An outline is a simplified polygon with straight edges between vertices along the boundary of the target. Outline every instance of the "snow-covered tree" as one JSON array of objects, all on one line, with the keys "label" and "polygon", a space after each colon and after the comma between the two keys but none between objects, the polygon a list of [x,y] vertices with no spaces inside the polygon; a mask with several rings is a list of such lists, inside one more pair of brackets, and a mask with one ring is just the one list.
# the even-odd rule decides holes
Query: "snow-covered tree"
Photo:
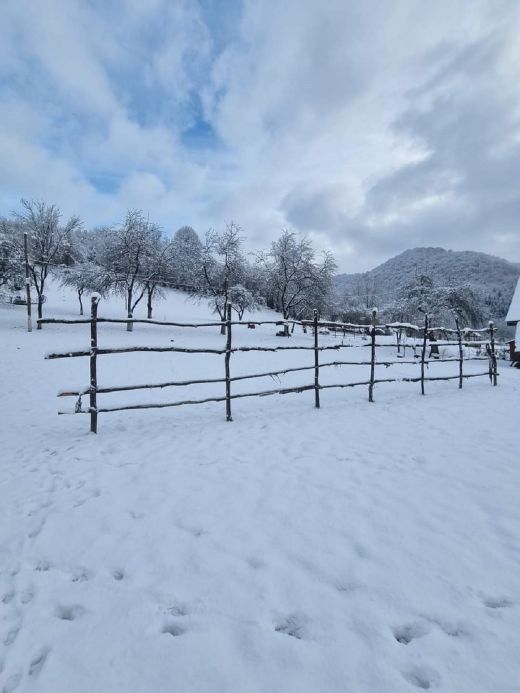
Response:
[{"label": "snow-covered tree", "polygon": [[[72,234],[82,226],[78,216],[72,216],[65,224],[61,224],[61,211],[54,205],[49,205],[42,201],[27,200],[21,199],[22,212],[15,213],[15,218],[19,222],[21,231],[28,233],[29,245],[29,271],[37,293],[38,305],[38,317],[42,319],[45,283],[51,269],[64,264],[71,247]],[[23,254],[23,238],[19,238],[19,252]]]},{"label": "snow-covered tree", "polygon": [[476,327],[483,319],[478,297],[470,286],[466,285],[452,286],[436,286],[430,276],[423,274],[417,274],[411,281],[404,285],[397,297],[385,310],[385,318],[394,321],[422,324],[424,312],[428,313],[431,321],[448,326],[453,325],[455,314],[468,325]]},{"label": "snow-covered tree", "polygon": [[156,225],[150,229],[149,239],[143,260],[143,278],[147,299],[147,318],[152,320],[153,304],[154,298],[165,296],[161,289],[161,284],[167,281],[172,274],[173,254],[173,244],[171,240],[164,239],[161,230]]},{"label": "snow-covered tree", "polygon": [[72,288],[76,291],[80,308],[80,315],[84,315],[83,300],[84,293],[97,293],[104,296],[111,288],[111,282],[110,277],[104,269],[100,265],[87,261],[75,263],[74,266],[65,268],[61,274],[61,284]]},{"label": "snow-covered tree", "polygon": [[17,284],[22,284],[23,280],[23,258],[17,238],[21,233],[14,222],[2,217],[0,220],[0,288]]},{"label": "snow-covered tree", "polygon": [[308,317],[314,308],[320,308],[324,305],[331,290],[336,266],[333,256],[329,253],[323,253],[322,261],[316,261],[315,251],[310,241],[305,238],[298,239],[295,233],[285,230],[279,239],[273,242],[269,252],[259,253],[257,257],[259,265],[263,268],[268,289],[268,300],[276,310],[281,311],[285,320],[291,317]]},{"label": "snow-covered tree", "polygon": [[184,226],[177,230],[173,238],[172,245],[172,269],[174,278],[176,283],[189,287],[197,286],[200,281],[202,262],[202,243],[199,237],[193,228],[189,226]]},{"label": "snow-covered tree", "polygon": [[[103,265],[110,274],[115,291],[123,295],[128,318],[131,320],[136,307],[143,297],[146,290],[146,284],[145,267],[153,236],[157,230],[156,225],[146,219],[141,210],[129,210],[124,222],[119,228],[113,229],[108,232],[105,240],[103,256]],[[133,322],[127,322],[127,331],[133,331]]]},{"label": "snow-covered tree", "polygon": [[265,305],[265,301],[263,297],[240,284],[231,287],[228,293],[228,301],[231,305],[233,310],[237,313],[238,319],[241,320],[246,311],[251,312],[258,310]]},{"label": "snow-covered tree", "polygon": [[242,251],[243,240],[240,227],[231,222],[221,234],[211,230],[207,234],[202,250],[201,263],[201,274],[200,281],[195,293],[199,297],[209,297],[210,306],[217,312],[222,322],[221,333],[225,333],[224,321],[226,320],[227,308],[230,303],[230,288],[242,282],[245,272],[245,261]]}]

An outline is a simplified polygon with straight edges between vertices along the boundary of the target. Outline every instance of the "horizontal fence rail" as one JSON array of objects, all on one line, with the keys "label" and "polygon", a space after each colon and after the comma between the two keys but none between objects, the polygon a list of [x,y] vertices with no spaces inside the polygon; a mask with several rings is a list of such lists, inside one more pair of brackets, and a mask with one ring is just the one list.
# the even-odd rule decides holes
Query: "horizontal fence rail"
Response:
[{"label": "horizontal fence rail", "polygon": [[[59,414],[90,414],[90,431],[97,432],[97,414],[118,411],[157,409],[215,402],[225,402],[227,420],[232,421],[231,401],[236,399],[298,393],[314,390],[315,407],[320,408],[320,390],[368,386],[369,401],[373,403],[375,385],[385,383],[421,383],[421,393],[425,394],[425,382],[457,380],[461,389],[464,379],[488,376],[493,386],[497,384],[497,363],[493,322],[486,329],[460,328],[458,320],[456,329],[430,326],[426,314],[424,327],[403,323],[377,324],[375,309],[369,325],[323,321],[318,320],[318,312],[314,311],[314,320],[289,320],[233,321],[231,317],[231,306],[227,307],[226,320],[222,322],[188,323],[139,319],[117,319],[98,317],[98,298],[92,297],[90,318],[74,319],[47,318],[38,320],[38,324],[90,324],[91,341],[90,349],[48,353],[45,358],[51,360],[67,358],[89,357],[90,385],[82,388],[71,388],[59,391],[57,397],[78,397],[74,411],[58,411]],[[100,387],[97,381],[97,356],[126,353],[171,353],[224,355],[224,374],[219,377]],[[128,322],[182,328],[225,328],[226,342],[223,349],[167,346],[141,346],[102,348],[98,347],[97,330],[99,323],[127,324]],[[225,384],[225,395],[165,402],[126,404],[118,406],[99,406],[97,398],[101,394],[191,386],[205,384]],[[311,328],[313,339],[310,345],[254,346],[233,346],[232,327],[237,326],[277,325],[285,327],[282,336],[290,336],[287,327],[292,324],[301,326],[305,332]],[[313,351],[314,364],[232,376],[231,371],[232,355],[237,353],[258,352],[274,353],[281,351]],[[232,393],[232,386],[235,382],[268,377],[279,378],[289,373],[314,371],[313,383],[245,393]],[[401,345],[397,341],[398,351],[406,346],[414,351],[414,358],[377,359],[377,348],[393,346],[376,341],[382,330],[395,334],[403,330],[421,340],[413,345]],[[320,384],[320,371],[325,368],[343,366],[370,367],[369,379],[352,382]],[[330,330],[363,331],[368,342],[360,344],[347,344],[319,345],[319,335]],[[347,348],[370,348],[370,360],[342,360],[320,363],[320,352],[337,351]],[[420,365],[420,376],[376,378],[376,368],[383,366],[388,368],[397,364]],[[456,362],[459,366],[457,375],[425,375],[425,367],[432,363]],[[464,361],[487,361],[488,367],[485,372],[464,373],[463,365]],[[458,346],[458,356],[440,357],[439,349],[447,346]],[[437,341],[431,337],[435,334],[456,335],[457,339]],[[464,356],[464,347],[478,350],[476,356]],[[83,409],[82,397],[89,395],[89,408]],[[437,347],[437,355],[426,357],[428,346],[432,351]],[[485,356],[480,354],[485,346]],[[481,339],[487,334],[490,339]]]}]

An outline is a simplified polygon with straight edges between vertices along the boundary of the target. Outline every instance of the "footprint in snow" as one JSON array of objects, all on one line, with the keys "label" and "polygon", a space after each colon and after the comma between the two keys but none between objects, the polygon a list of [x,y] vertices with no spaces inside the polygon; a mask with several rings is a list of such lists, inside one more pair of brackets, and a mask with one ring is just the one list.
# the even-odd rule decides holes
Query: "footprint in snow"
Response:
[{"label": "footprint in snow", "polygon": [[7,679],[1,693],[12,693],[18,686],[22,678],[20,673],[15,673],[17,674],[12,675]]},{"label": "footprint in snow", "polygon": [[504,608],[511,607],[513,604],[512,600],[506,597],[486,597],[482,600],[485,606],[491,609],[499,609]]},{"label": "footprint in snow", "polygon": [[304,632],[304,619],[303,619],[297,615],[291,615],[281,620],[275,625],[275,631],[290,636],[299,640],[303,638]]},{"label": "footprint in snow", "polygon": [[189,612],[188,608],[184,604],[180,603],[175,603],[166,609],[166,612],[174,616],[181,617],[187,616]]},{"label": "footprint in snow", "polygon": [[346,582],[336,583],[335,586],[338,591],[342,593],[353,593],[363,588],[363,584],[359,582],[353,581],[344,581]]},{"label": "footprint in snow", "polygon": [[406,624],[393,629],[393,633],[395,638],[399,643],[407,645],[415,639],[428,634],[429,630],[424,624],[415,621],[414,623]]},{"label": "footprint in snow", "polygon": [[35,570],[39,572],[47,572],[49,571],[51,567],[51,563],[47,560],[46,559],[42,559],[35,565]]},{"label": "footprint in snow", "polygon": [[412,685],[423,690],[428,690],[437,686],[440,682],[440,677],[437,672],[426,667],[416,667],[413,669],[402,673],[403,678]]},{"label": "footprint in snow", "polygon": [[11,602],[13,599],[15,595],[15,590],[11,588],[4,593],[1,600],[3,604],[7,604]]},{"label": "footprint in snow", "polygon": [[18,635],[20,628],[20,626],[15,626],[9,630],[3,642],[4,645],[7,646],[11,645],[16,639]]},{"label": "footprint in snow", "polygon": [[86,567],[79,566],[74,569],[72,574],[71,581],[74,582],[83,582],[88,581],[91,577],[91,573]]},{"label": "footprint in snow", "polygon": [[42,669],[45,663],[47,658],[50,651],[49,647],[43,647],[36,652],[31,659],[28,669],[28,675],[34,677],[38,675]]},{"label": "footprint in snow", "polygon": [[125,571],[122,569],[117,569],[112,572],[112,576],[114,580],[118,581],[122,581],[125,577]]},{"label": "footprint in snow", "polygon": [[173,637],[177,637],[182,635],[186,632],[185,628],[174,622],[168,622],[164,624],[161,632],[165,634],[169,634]]},{"label": "footprint in snow", "polygon": [[76,604],[74,605],[58,605],[55,609],[55,616],[61,620],[69,621],[73,621],[85,614],[86,612],[85,608],[80,605]]},{"label": "footprint in snow", "polygon": [[46,516],[35,523],[32,528],[31,528],[27,534],[27,537],[33,539],[31,538],[36,538],[41,532],[44,526],[46,521]]},{"label": "footprint in snow", "polygon": [[20,600],[21,604],[27,604],[31,602],[34,597],[34,591],[32,587],[27,587],[21,592],[20,596]]}]

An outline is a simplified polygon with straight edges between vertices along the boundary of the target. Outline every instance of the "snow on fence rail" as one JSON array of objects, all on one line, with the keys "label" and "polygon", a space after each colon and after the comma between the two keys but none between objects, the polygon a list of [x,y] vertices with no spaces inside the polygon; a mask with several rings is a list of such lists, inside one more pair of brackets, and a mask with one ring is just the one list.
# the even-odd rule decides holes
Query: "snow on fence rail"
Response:
[{"label": "snow on fence rail", "polygon": [[[184,323],[139,319],[121,319],[101,318],[97,316],[98,299],[93,296],[91,306],[91,317],[83,319],[39,319],[38,324],[90,324],[91,342],[89,350],[60,352],[47,354],[46,359],[57,359],[89,356],[90,384],[88,388],[61,390],[57,397],[79,397],[74,413],[90,413],[90,431],[96,433],[98,414],[107,412],[171,407],[212,402],[226,402],[226,420],[232,421],[231,400],[248,397],[262,397],[277,394],[297,393],[314,390],[316,408],[320,408],[320,389],[368,386],[369,401],[373,402],[373,392],[375,384],[397,382],[421,382],[421,394],[425,394],[424,382],[458,380],[461,389],[464,379],[476,377],[489,376],[492,385],[497,385],[497,364],[493,323],[489,322],[489,327],[481,330],[461,329],[457,321],[457,329],[429,327],[427,314],[424,327],[400,323],[377,326],[376,321],[377,310],[373,311],[370,325],[356,325],[348,323],[334,323],[318,320],[318,312],[314,310],[314,319],[301,321],[290,320],[278,321],[231,321],[231,306],[227,309],[226,330],[226,347],[222,349],[146,346],[107,348],[98,348],[97,327],[99,323],[140,323],[187,328],[210,327],[221,327],[221,322],[197,323]],[[224,355],[224,377],[105,387],[99,387],[97,379],[97,356],[102,355],[128,353],[134,352],[173,352],[191,354],[205,354]],[[423,337],[420,357],[421,375],[415,377],[375,378],[375,366],[389,366],[397,364],[417,364],[417,360],[376,360],[376,348],[390,346],[376,341],[377,329],[383,327],[394,329],[413,329],[423,333]],[[118,392],[148,389],[158,389],[211,383],[225,383],[225,395],[200,399],[155,403],[132,404],[112,407],[98,406],[97,395]],[[236,326],[277,325],[299,324],[305,329],[311,326],[313,333],[313,346],[300,345],[269,347],[249,346],[232,347],[232,328]],[[231,354],[251,351],[272,352],[303,350],[314,352],[314,365],[294,367],[271,371],[231,377]],[[441,362],[455,362],[459,364],[458,375],[426,376],[425,371],[428,336],[433,329],[458,336],[456,341],[445,341],[441,345],[457,345],[459,350],[459,358],[437,358]],[[231,394],[231,382],[266,377],[271,377],[310,370],[314,371],[314,382],[311,384],[253,392]],[[320,369],[342,365],[370,366],[370,379],[354,382],[327,384],[320,384],[319,377]],[[329,328],[333,325],[338,329],[369,329],[370,344],[338,344],[330,346],[319,346],[320,328]],[[319,352],[364,347],[370,349],[370,360],[320,363]],[[488,370],[481,373],[463,373],[463,361],[482,360],[488,362]],[[463,346],[477,346],[486,345],[487,356],[464,357]],[[482,336],[489,333],[489,340],[463,342],[463,335]],[[90,399],[88,410],[81,409],[81,397],[88,394]]]}]

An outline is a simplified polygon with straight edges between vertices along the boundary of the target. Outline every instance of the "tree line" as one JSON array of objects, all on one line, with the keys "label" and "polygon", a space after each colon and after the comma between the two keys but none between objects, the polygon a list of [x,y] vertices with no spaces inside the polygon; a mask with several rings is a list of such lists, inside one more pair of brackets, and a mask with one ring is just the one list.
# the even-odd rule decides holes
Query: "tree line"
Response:
[{"label": "tree line", "polygon": [[337,296],[331,307],[332,314],[342,321],[357,323],[367,321],[367,316],[374,307],[378,307],[379,320],[387,324],[392,322],[423,324],[425,311],[436,325],[453,326],[456,318],[466,326],[477,327],[484,323],[487,317],[495,317],[486,308],[484,299],[467,283],[457,285],[436,283],[428,273],[418,272],[402,285],[394,296],[387,297],[376,279],[367,275],[359,275],[348,290],[343,295]]},{"label": "tree line", "polygon": [[[129,210],[120,224],[87,230],[77,215],[64,222],[59,207],[45,202],[22,199],[20,209],[10,216],[0,218],[0,288],[20,289],[24,282],[24,233],[29,239],[27,265],[31,285],[36,291],[38,317],[42,318],[46,284],[50,275],[56,276],[62,285],[70,287],[77,293],[80,314],[84,313],[83,296],[89,293],[120,295],[124,303],[126,316],[131,319],[138,304],[146,301],[148,318],[152,318],[155,301],[164,296],[165,287],[180,288],[190,293],[194,300],[206,300],[224,324],[229,305],[241,320],[245,312],[266,306],[281,312],[284,319],[310,318],[315,307],[325,315],[330,312],[336,266],[333,256],[328,252],[318,254],[310,240],[284,229],[268,250],[246,255],[242,228],[231,222],[220,231],[210,229],[202,239],[191,226],[183,226],[170,237],[140,209]],[[133,329],[130,321],[126,329]]]}]

